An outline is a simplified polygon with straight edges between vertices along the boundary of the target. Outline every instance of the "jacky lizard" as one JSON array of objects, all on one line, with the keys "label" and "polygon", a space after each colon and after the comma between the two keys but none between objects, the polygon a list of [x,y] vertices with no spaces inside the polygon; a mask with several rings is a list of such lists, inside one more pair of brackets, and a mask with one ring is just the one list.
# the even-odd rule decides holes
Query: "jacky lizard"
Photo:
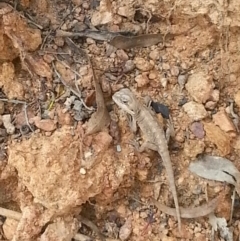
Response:
[{"label": "jacky lizard", "polygon": [[146,147],[153,150],[158,152],[162,159],[166,170],[170,187],[173,197],[175,205],[178,223],[179,232],[181,229],[181,223],[180,212],[177,194],[172,166],[172,165],[168,149],[168,145],[163,128],[162,128],[157,119],[152,113],[150,109],[145,106],[140,102],[138,100],[130,90],[126,88],[124,88],[114,94],[112,98],[117,105],[126,112],[131,115],[133,121],[137,123],[146,139],[145,141],[139,149],[141,153]]}]

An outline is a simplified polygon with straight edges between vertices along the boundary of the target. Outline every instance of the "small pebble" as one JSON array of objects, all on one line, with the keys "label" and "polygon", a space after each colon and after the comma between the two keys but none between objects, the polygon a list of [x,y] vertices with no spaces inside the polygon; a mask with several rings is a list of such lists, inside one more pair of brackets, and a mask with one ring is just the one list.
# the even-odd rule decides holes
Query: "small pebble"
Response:
[{"label": "small pebble", "polygon": [[166,87],[168,83],[168,82],[167,78],[164,78],[164,77],[160,79],[161,84],[165,89]]},{"label": "small pebble", "polygon": [[123,68],[123,72],[126,73],[130,72],[130,71],[134,70],[135,66],[134,62],[131,60],[127,60]]},{"label": "small pebble", "polygon": [[152,60],[156,60],[159,59],[160,55],[159,51],[156,49],[155,49],[151,51],[149,55],[149,56]]},{"label": "small pebble", "polygon": [[150,80],[156,79],[157,77],[157,72],[153,70],[154,71],[150,71],[149,76],[148,76]]},{"label": "small pebble", "polygon": [[127,6],[122,6],[118,8],[117,13],[118,14],[121,16],[131,18],[133,17],[135,13],[135,9],[132,7],[125,5]]},{"label": "small pebble", "polygon": [[152,61],[148,61],[143,58],[139,57],[137,57],[134,59],[134,63],[135,63],[137,68],[142,71],[149,71],[154,68],[153,67],[153,66],[151,62]]},{"label": "small pebble", "polygon": [[5,114],[7,115],[3,115],[2,118],[3,124],[8,134],[13,134],[15,131],[15,127],[11,122],[11,115],[9,114]]},{"label": "small pebble", "polygon": [[122,150],[120,145],[118,144],[116,147],[117,152],[121,152],[121,150]]},{"label": "small pebble", "polygon": [[204,138],[205,134],[204,128],[202,123],[200,122],[193,122],[190,127],[190,129],[196,137],[200,139]]},{"label": "small pebble", "polygon": [[54,40],[55,44],[59,47],[62,47],[64,44],[65,43],[63,38],[61,37],[58,37],[54,38]]},{"label": "small pebble", "polygon": [[80,168],[80,174],[85,175],[86,174],[86,170],[84,168]]},{"label": "small pebble", "polygon": [[218,103],[213,101],[209,101],[205,104],[205,108],[208,110],[214,110],[217,104]]},{"label": "small pebble", "polygon": [[84,9],[89,9],[90,6],[88,2],[84,2],[83,1],[82,6]]},{"label": "small pebble", "polygon": [[180,72],[179,68],[177,66],[173,66],[170,70],[172,76],[178,76]]},{"label": "small pebble", "polygon": [[80,111],[82,110],[82,101],[76,100],[74,102],[73,110]]},{"label": "small pebble", "polygon": [[119,59],[126,61],[129,59],[128,55],[127,54],[124,50],[120,49],[116,51],[116,55],[120,58]]},{"label": "small pebble", "polygon": [[199,73],[195,73],[189,76],[188,81],[185,86],[188,92],[196,102],[201,103],[206,103],[207,100],[210,100],[213,90],[214,85],[213,81],[210,76],[209,76],[203,72],[197,72]]},{"label": "small pebble", "polygon": [[162,69],[165,70],[169,70],[170,69],[170,65],[167,63],[163,63],[162,65]]},{"label": "small pebble", "polygon": [[137,82],[137,86],[140,87],[146,86],[149,82],[149,79],[146,74],[142,74],[144,75],[139,75],[135,77],[135,81]]},{"label": "small pebble", "polygon": [[179,85],[181,89],[182,90],[185,86],[185,84],[187,80],[187,75],[179,75],[177,79]]},{"label": "small pebble", "polygon": [[218,89],[214,89],[212,92],[211,97],[210,96],[211,101],[218,102],[219,100],[220,95],[220,91]]}]

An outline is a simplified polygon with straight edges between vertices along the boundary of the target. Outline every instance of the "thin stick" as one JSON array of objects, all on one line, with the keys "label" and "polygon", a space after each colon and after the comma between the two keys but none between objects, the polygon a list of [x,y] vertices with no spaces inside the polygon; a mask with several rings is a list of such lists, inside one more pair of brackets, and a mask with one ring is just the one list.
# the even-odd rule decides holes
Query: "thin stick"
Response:
[{"label": "thin stick", "polygon": [[22,214],[18,212],[10,210],[0,207],[0,215],[2,216],[16,220],[20,220],[22,216]]},{"label": "thin stick", "polygon": [[11,100],[3,98],[4,99],[0,99],[0,101],[11,103],[17,104],[21,104],[25,105],[28,104],[24,101],[16,100]]},{"label": "thin stick", "polygon": [[34,131],[31,126],[29,122],[27,111],[27,106],[25,103],[24,108],[25,119],[27,124],[27,125],[30,129],[33,133]]}]

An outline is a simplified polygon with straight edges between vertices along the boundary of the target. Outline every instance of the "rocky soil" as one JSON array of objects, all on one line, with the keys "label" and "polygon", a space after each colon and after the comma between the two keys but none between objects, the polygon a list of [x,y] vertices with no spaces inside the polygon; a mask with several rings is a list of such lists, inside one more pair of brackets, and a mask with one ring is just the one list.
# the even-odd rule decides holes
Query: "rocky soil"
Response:
[{"label": "rocky soil", "polygon": [[[0,203],[0,240],[27,241],[114,240],[128,241],[222,240],[240,240],[240,206],[239,202],[240,186],[240,149],[239,126],[240,100],[240,1],[162,0],[74,0],[70,1],[58,0],[15,0],[0,1]],[[174,204],[161,158],[156,152],[149,151],[139,154],[131,143],[132,139],[142,142],[141,132],[132,133],[125,114],[112,102],[111,95],[122,88],[130,88],[143,104],[152,99],[153,109],[166,130],[170,123],[174,129],[169,145],[180,206],[190,211],[195,207],[200,207],[199,216],[192,218],[182,218],[182,233],[178,231],[176,218],[160,210],[155,202],[174,208]],[[90,124],[89,120],[102,104],[106,105],[111,119],[109,126],[87,136],[86,131]],[[208,154],[203,174],[198,166],[194,171],[188,167],[202,158],[202,154]],[[205,217],[199,217],[205,208],[200,209],[216,197],[217,203]],[[100,104],[95,96],[101,95],[94,82],[94,75],[102,90],[105,102]],[[171,118],[163,118],[166,114],[160,107],[168,107]],[[223,157],[217,159],[217,164],[212,156]]]}]

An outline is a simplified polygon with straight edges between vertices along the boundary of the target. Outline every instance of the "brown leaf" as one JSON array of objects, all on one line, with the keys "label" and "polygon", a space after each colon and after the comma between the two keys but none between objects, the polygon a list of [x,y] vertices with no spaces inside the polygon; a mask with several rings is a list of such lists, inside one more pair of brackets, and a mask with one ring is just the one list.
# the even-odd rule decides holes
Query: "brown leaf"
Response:
[{"label": "brown leaf", "polygon": [[[120,35],[115,37],[111,40],[109,44],[112,45],[117,48],[122,49],[128,49],[138,47],[146,47],[154,45],[164,41],[163,35],[161,34],[146,34],[144,35],[134,36],[128,37]],[[167,34],[165,40],[168,40],[173,38],[173,35],[169,34]]]}]

